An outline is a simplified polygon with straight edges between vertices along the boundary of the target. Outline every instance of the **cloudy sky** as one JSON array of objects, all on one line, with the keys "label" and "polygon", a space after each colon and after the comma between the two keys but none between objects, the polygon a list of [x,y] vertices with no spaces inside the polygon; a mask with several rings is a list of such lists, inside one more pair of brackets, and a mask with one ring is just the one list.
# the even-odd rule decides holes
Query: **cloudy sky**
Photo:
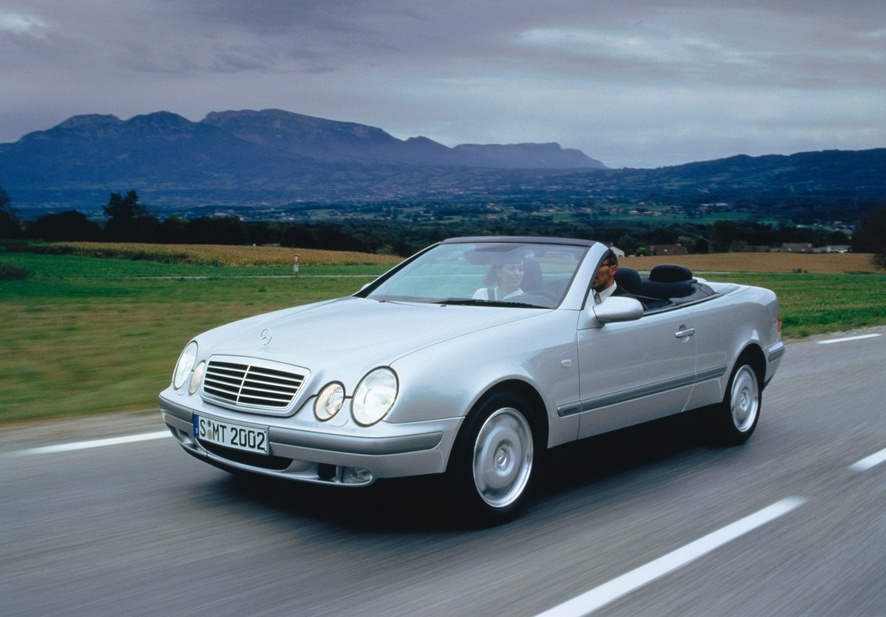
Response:
[{"label": "cloudy sky", "polygon": [[886,147],[886,1],[877,0],[337,0],[0,0],[0,143],[14,142],[28,132],[47,129],[74,115],[100,113],[126,118],[165,109],[197,122],[211,111],[273,108],[380,127],[399,138],[423,135],[449,146],[464,143],[556,142],[580,150],[612,167],[655,167],[743,154],[788,154],[800,151]]}]

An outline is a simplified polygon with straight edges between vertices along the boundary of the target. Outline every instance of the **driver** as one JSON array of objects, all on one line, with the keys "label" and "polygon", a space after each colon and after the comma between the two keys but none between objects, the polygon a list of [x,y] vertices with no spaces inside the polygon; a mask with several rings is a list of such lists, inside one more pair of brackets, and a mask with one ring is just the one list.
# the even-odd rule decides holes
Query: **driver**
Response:
[{"label": "driver", "polygon": [[593,295],[596,304],[599,304],[612,295],[624,295],[624,292],[618,286],[615,280],[615,276],[618,270],[618,262],[617,257],[614,252],[610,250],[605,256],[592,283]]},{"label": "driver", "polygon": [[524,275],[524,265],[522,256],[516,252],[511,252],[503,256],[490,266],[484,281],[488,285],[479,289],[473,295],[473,299],[490,300],[504,300],[526,293],[520,288]]}]

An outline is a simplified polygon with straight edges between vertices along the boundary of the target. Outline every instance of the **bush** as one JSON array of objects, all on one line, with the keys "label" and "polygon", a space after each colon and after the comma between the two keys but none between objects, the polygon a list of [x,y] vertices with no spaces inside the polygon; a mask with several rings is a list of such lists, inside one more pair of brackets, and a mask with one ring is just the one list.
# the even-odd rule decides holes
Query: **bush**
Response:
[{"label": "bush", "polygon": [[32,273],[28,270],[7,264],[0,264],[0,281],[17,280],[23,280],[31,277]]}]

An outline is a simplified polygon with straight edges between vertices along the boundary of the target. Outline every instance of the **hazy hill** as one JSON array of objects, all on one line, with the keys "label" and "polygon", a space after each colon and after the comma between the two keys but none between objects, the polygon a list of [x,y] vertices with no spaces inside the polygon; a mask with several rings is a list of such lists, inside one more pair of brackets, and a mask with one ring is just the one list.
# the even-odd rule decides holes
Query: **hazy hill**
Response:
[{"label": "hazy hill", "polygon": [[465,144],[450,148],[423,137],[400,140],[381,129],[360,124],[327,120],[278,110],[214,112],[198,123],[164,111],[123,120],[111,115],[79,115],[47,130],[30,133],[14,143],[0,144],[0,181],[18,208],[48,210],[101,207],[110,193],[136,189],[145,202],[168,211],[216,204],[242,208],[309,201],[345,205],[351,202],[397,201],[447,203],[484,203],[502,201],[530,203],[623,203],[662,202],[689,206],[720,201],[764,211],[822,211],[825,216],[850,218],[886,201],[886,149],[859,151],[830,151],[756,157],[742,156],[656,169],[611,169],[577,150],[563,149],[556,143],[499,145]]},{"label": "hazy hill", "polygon": [[422,165],[465,167],[584,168],[606,168],[603,164],[573,150],[562,150],[557,144],[498,146],[491,152],[446,147],[423,137],[402,141],[377,128],[353,123],[333,121],[275,110],[212,113],[199,123],[168,112],[159,112],[123,121],[111,115],[78,115],[48,130],[30,133],[16,143],[0,145],[0,183],[10,191],[83,190],[93,187],[146,186],[167,189],[177,186],[182,189],[264,187],[282,189],[312,184],[318,175],[345,173],[364,174],[373,166]]},{"label": "hazy hill", "polygon": [[403,141],[378,128],[354,123],[334,121],[271,109],[260,111],[231,111],[210,113],[201,123],[223,128],[236,137],[248,142],[271,148],[279,152],[314,157],[327,161],[392,162],[424,165],[505,168],[562,169],[602,169],[606,166],[577,150],[564,150],[558,144],[462,145],[450,148],[424,137],[415,137]]}]

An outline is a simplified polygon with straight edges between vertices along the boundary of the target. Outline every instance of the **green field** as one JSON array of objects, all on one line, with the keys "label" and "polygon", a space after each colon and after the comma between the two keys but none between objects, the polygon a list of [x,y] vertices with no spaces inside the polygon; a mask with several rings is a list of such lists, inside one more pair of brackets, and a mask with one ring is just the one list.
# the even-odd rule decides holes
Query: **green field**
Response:
[{"label": "green field", "polygon": [[848,331],[852,329],[886,324],[886,276],[865,274],[811,274],[731,273],[727,275],[718,275],[717,279],[766,287],[776,292],[779,298],[783,322],[782,333],[784,338],[800,338],[822,333]]},{"label": "green field", "polygon": [[[290,265],[216,266],[77,256],[15,253],[0,249],[0,375],[0,422],[153,408],[158,394],[168,383],[178,354],[192,336],[211,327],[254,314],[352,293],[388,267],[390,262],[342,265],[302,265],[296,278]],[[782,302],[784,337],[796,337],[886,323],[886,274],[734,273],[710,278],[767,286],[777,292]]]}]

